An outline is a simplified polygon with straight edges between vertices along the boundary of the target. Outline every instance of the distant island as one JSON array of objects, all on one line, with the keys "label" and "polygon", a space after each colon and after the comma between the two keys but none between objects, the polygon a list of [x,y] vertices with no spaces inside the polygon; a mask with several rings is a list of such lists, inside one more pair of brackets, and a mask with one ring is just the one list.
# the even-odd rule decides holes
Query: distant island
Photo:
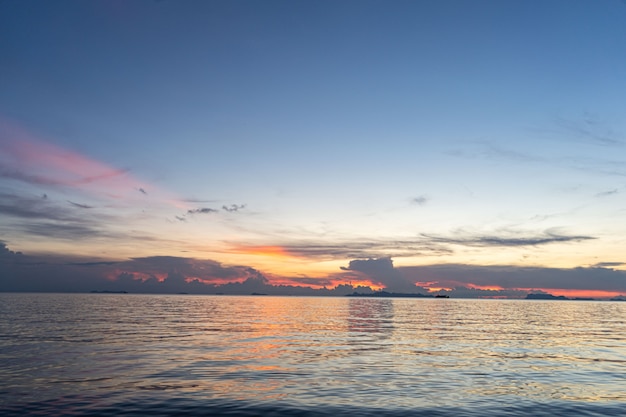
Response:
[{"label": "distant island", "polygon": [[382,291],[379,291],[371,293],[363,293],[355,292],[351,294],[345,295],[348,297],[372,297],[395,298],[449,298],[449,295],[434,295],[418,293],[401,293]]},{"label": "distant island", "polygon": [[586,301],[592,301],[595,299],[591,298],[579,297],[573,298],[569,298],[562,295],[558,296],[553,295],[548,293],[531,293],[526,296],[525,299],[530,300],[563,300]]}]

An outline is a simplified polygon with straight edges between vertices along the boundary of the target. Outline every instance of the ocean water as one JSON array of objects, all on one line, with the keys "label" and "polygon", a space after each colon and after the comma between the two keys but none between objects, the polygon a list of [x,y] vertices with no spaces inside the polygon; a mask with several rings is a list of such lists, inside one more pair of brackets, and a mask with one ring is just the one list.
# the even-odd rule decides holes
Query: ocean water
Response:
[{"label": "ocean water", "polygon": [[300,297],[82,294],[4,294],[0,294],[0,415],[251,416],[577,416],[626,416],[626,302],[493,300],[332,298]]}]

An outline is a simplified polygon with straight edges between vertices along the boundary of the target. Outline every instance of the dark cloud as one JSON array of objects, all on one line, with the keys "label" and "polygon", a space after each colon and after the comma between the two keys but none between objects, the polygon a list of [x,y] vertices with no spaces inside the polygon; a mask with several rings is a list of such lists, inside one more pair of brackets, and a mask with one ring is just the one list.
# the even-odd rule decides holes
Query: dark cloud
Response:
[{"label": "dark cloud", "polygon": [[107,236],[112,237],[97,228],[87,224],[69,223],[34,222],[33,222],[20,225],[19,229],[28,234],[47,237],[56,239],[73,240],[86,238]]},{"label": "dark cloud", "polygon": [[331,279],[323,278],[297,277],[290,277],[286,279],[292,283],[299,285],[304,285],[325,286],[332,286],[333,282]]},{"label": "dark cloud", "polygon": [[424,205],[430,200],[425,196],[421,195],[412,199],[411,202],[414,204],[420,205]]},{"label": "dark cloud", "polygon": [[595,237],[576,235],[567,235],[555,233],[552,229],[539,234],[522,236],[514,232],[505,232],[501,235],[482,235],[469,233],[461,230],[450,236],[436,236],[423,233],[414,239],[390,240],[380,239],[364,239],[356,241],[339,241],[333,244],[329,244],[325,241],[288,242],[280,244],[280,248],[291,255],[308,258],[331,259],[371,259],[390,257],[395,258],[413,256],[438,256],[453,254],[452,245],[456,245],[480,247],[503,247],[536,246],[554,243],[576,242],[593,239]]},{"label": "dark cloud", "polygon": [[178,216],[175,216],[176,219],[183,222],[185,222],[188,220],[184,217]]},{"label": "dark cloud", "polygon": [[623,262],[601,262],[594,265],[592,266],[595,268],[610,268],[620,266],[626,264]]},{"label": "dark cloud", "polygon": [[[48,197],[44,197],[6,193],[0,193],[0,215],[14,218],[8,228],[15,231],[32,235],[63,239],[78,239],[92,236],[105,236],[99,226],[101,221],[107,217],[100,215],[96,218],[82,213],[78,215],[75,210],[64,204],[58,205]],[[91,206],[75,203],[71,201],[66,201],[73,207],[84,209],[92,208]]]},{"label": "dark cloud", "polygon": [[244,204],[240,205],[232,204],[229,206],[223,205],[222,208],[224,211],[232,213],[233,212],[237,212],[240,210],[245,208],[247,206]]},{"label": "dark cloud", "polygon": [[73,206],[84,209],[90,209],[94,207],[84,204],[76,203],[69,200],[66,201],[71,204]]},{"label": "dark cloud", "polygon": [[7,246],[5,242],[1,241],[0,242],[0,257],[6,258],[13,257],[21,255],[21,252],[15,252],[10,250]]},{"label": "dark cloud", "polygon": [[138,188],[138,191],[143,194],[145,195],[149,194],[145,191],[146,190],[142,188]]},{"label": "dark cloud", "polygon": [[76,221],[77,219],[71,212],[65,208],[57,206],[50,202],[48,198],[43,198],[32,196],[27,196],[8,193],[0,193],[0,215],[29,219],[41,219],[61,221]]},{"label": "dark cloud", "polygon": [[580,267],[567,269],[534,267],[505,266],[482,266],[459,264],[444,264],[440,265],[418,266],[408,266],[397,268],[409,282],[428,282],[430,286],[436,287],[453,288],[461,287],[500,288],[505,290],[524,289],[561,289],[584,290],[599,290],[621,292],[626,291],[626,271],[596,267],[584,268]]},{"label": "dark cloud", "polygon": [[617,194],[619,191],[618,189],[612,189],[614,190],[610,190],[598,193],[594,196],[599,197],[606,197],[608,196]]},{"label": "dark cloud", "polygon": [[187,214],[193,215],[194,214],[207,214],[216,213],[219,211],[218,210],[211,208],[199,208],[197,209],[189,209],[187,212]]},{"label": "dark cloud", "polygon": [[281,249],[290,254],[296,256],[308,258],[331,259],[357,259],[392,257],[401,257],[423,255],[435,256],[453,253],[452,251],[442,246],[432,242],[427,242],[423,239],[409,240],[367,240],[364,239],[356,241],[340,241],[334,244],[329,244],[325,242],[320,242],[310,241],[295,243],[285,243],[280,245]]},{"label": "dark cloud", "polygon": [[345,271],[354,271],[362,273],[368,276],[376,284],[384,286],[386,290],[394,292],[401,292],[412,293],[419,292],[423,288],[418,288],[401,274],[393,265],[391,258],[385,258],[358,260],[351,260],[348,267],[340,267]]},{"label": "dark cloud", "polygon": [[556,243],[575,242],[594,239],[594,237],[588,236],[573,236],[561,235],[547,231],[540,235],[520,237],[509,235],[498,236],[494,235],[473,235],[465,237],[450,237],[436,236],[425,234],[420,235],[432,242],[442,244],[450,244],[467,246],[488,247],[496,247],[533,246]]},{"label": "dark cloud", "polygon": [[[32,291],[87,292],[92,290],[125,291],[136,293],[148,293],[249,294],[253,292],[280,295],[345,295],[356,291],[363,292],[372,291],[367,287],[356,288],[351,285],[352,280],[370,280],[391,292],[428,293],[428,288],[449,288],[442,292],[454,297],[505,297],[522,298],[529,292],[549,292],[558,295],[558,290],[602,290],[626,295],[626,271],[609,268],[622,265],[622,262],[604,262],[593,267],[568,269],[510,266],[484,266],[452,264],[395,267],[390,258],[367,259],[355,259],[336,273],[321,278],[303,277],[269,277],[260,271],[245,265],[226,265],[213,260],[168,256],[141,257],[118,261],[105,259],[71,258],[61,255],[45,255],[35,256],[12,251],[5,242],[0,242],[0,291]],[[276,285],[274,279],[290,285]],[[316,290],[310,286],[327,286]],[[333,283],[342,283],[332,288]]]}]

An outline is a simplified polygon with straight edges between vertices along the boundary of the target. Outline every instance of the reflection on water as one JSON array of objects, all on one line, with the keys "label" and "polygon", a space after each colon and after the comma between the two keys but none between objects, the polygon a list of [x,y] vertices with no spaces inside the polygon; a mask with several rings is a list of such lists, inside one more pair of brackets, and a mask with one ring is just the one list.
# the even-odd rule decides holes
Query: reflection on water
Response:
[{"label": "reflection on water", "polygon": [[201,296],[0,294],[0,397],[0,412],[18,415],[24,413],[65,414],[78,413],[150,415],[156,411],[165,414],[259,415],[282,409],[279,414],[396,414],[409,411],[426,415],[542,415],[568,414],[617,415],[626,407],[626,303],[480,300]]},{"label": "reflection on water", "polygon": [[348,302],[348,329],[353,332],[375,333],[392,335],[393,330],[393,300],[389,299],[350,298]]}]

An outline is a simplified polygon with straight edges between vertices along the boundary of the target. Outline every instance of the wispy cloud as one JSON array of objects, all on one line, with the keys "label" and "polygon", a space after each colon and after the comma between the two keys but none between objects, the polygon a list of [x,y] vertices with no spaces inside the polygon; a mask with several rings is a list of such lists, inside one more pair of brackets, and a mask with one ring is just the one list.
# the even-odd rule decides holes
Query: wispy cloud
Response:
[{"label": "wispy cloud", "polygon": [[224,211],[232,213],[237,212],[245,208],[247,206],[244,204],[239,205],[235,204],[231,204],[230,206],[224,205],[223,204],[222,208]]},{"label": "wispy cloud", "polygon": [[72,205],[72,206],[84,209],[90,209],[94,207],[84,204],[76,203],[69,200],[66,201]]},{"label": "wispy cloud", "polygon": [[523,163],[542,163],[549,162],[546,158],[532,153],[513,149],[509,147],[504,147],[496,142],[485,140],[470,142],[471,147],[459,149],[451,149],[445,153],[451,156],[468,159],[487,159],[502,160]]},{"label": "wispy cloud", "polygon": [[625,262],[602,262],[592,265],[592,267],[597,268],[609,268],[621,266],[626,264]]},{"label": "wispy cloud", "polygon": [[259,245],[253,245],[244,243],[224,242],[229,246],[223,251],[231,253],[242,253],[255,255],[291,257],[322,260],[394,258],[422,256],[444,256],[453,254],[456,246],[479,247],[514,247],[537,246],[560,243],[572,243],[595,239],[591,236],[557,233],[554,228],[545,231],[533,233],[529,232],[502,231],[498,234],[488,234],[474,233],[462,230],[457,230],[447,235],[420,234],[411,239],[373,239],[369,238],[336,240],[330,244],[327,239],[291,241],[287,240]]},{"label": "wispy cloud", "polygon": [[27,131],[0,119],[0,178],[16,181],[36,186],[61,188],[77,190],[106,199],[122,199],[133,200],[136,190],[147,196],[146,188],[155,190],[152,197],[166,204],[184,208],[186,204],[172,194],[155,186],[150,186],[131,175],[129,169],[117,168],[87,156],[34,137]]},{"label": "wispy cloud", "polygon": [[425,205],[429,200],[429,198],[428,197],[424,195],[420,195],[411,199],[411,203],[421,206]]},{"label": "wispy cloud", "polygon": [[187,214],[191,215],[198,214],[207,214],[216,213],[220,210],[217,210],[212,208],[208,208],[204,207],[206,208],[190,209],[187,212]]},{"label": "wispy cloud", "polygon": [[610,190],[598,193],[594,196],[599,197],[605,197],[613,195],[618,194],[619,190],[617,189],[612,189],[614,190]]},{"label": "wispy cloud", "polygon": [[464,232],[460,231],[458,235],[464,234],[467,236],[438,236],[426,234],[421,235],[426,239],[434,243],[482,247],[503,247],[526,246],[535,246],[555,243],[576,242],[587,240],[596,239],[592,236],[574,235],[561,235],[550,231],[546,231],[540,234],[523,236],[515,236],[511,233],[500,235],[479,235],[481,234],[468,235]]},{"label": "wispy cloud", "polygon": [[337,259],[341,260],[358,258],[363,259],[369,258],[400,257],[425,255],[432,256],[450,255],[453,251],[438,244],[425,242],[421,237],[415,240],[373,239],[343,240],[331,244],[326,241],[314,241],[282,242],[277,245],[256,245],[229,243],[229,247],[225,252],[270,256],[296,257],[308,259]]},{"label": "wispy cloud", "polygon": [[[188,209],[186,213],[180,216],[175,216],[177,220],[182,221],[186,221],[186,216],[192,216],[198,214],[216,214],[220,212],[220,210],[215,208],[207,207],[202,207],[200,208],[192,209]],[[220,208],[225,212],[230,213],[236,213],[245,208],[247,206],[244,204],[239,205],[235,204],[229,205],[224,205]]]},{"label": "wispy cloud", "polygon": [[87,223],[83,224],[77,223],[62,223],[40,222],[30,222],[21,225],[22,232],[32,235],[47,237],[55,239],[68,240],[81,240],[87,238],[101,237],[105,236],[114,237],[91,224]]},{"label": "wispy cloud", "polygon": [[624,135],[617,132],[612,129],[605,123],[596,116],[586,112],[580,119],[573,119],[562,117],[555,118],[555,125],[566,133],[581,140],[588,141],[592,143],[607,146],[624,145]]},{"label": "wispy cloud", "polygon": [[41,219],[57,221],[81,221],[83,218],[75,216],[69,209],[56,205],[47,198],[42,198],[34,196],[26,196],[4,192],[0,192],[0,215],[28,219]]}]

